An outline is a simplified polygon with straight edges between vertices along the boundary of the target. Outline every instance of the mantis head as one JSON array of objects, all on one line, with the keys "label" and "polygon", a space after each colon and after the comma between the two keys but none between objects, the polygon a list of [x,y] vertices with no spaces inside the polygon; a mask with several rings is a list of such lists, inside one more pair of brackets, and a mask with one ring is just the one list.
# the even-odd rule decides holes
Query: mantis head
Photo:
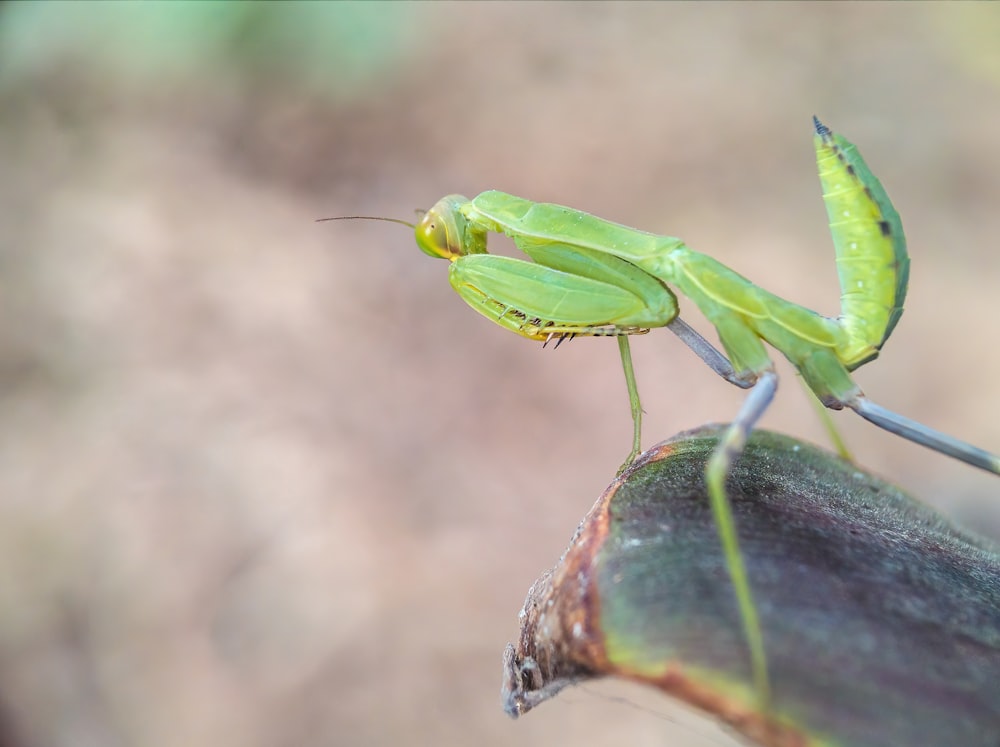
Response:
[{"label": "mantis head", "polygon": [[415,227],[415,239],[418,246],[426,255],[452,260],[471,253],[480,253],[486,249],[476,249],[477,243],[468,230],[469,222],[461,210],[462,206],[469,204],[468,199],[460,195],[448,195],[437,202],[432,208],[427,211]]}]

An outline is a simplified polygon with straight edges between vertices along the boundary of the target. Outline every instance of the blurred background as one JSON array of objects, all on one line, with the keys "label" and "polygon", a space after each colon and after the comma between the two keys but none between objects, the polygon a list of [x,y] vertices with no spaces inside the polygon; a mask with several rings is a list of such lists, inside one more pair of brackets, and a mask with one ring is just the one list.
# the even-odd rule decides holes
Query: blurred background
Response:
[{"label": "blurred background", "polygon": [[[812,149],[812,114],[856,142],[903,216],[913,263],[907,311],[881,358],[856,374],[873,401],[995,451],[1000,450],[1000,347],[997,343],[1000,213],[1000,6],[992,4],[228,4],[2,3],[0,19],[0,741],[4,745],[550,745],[715,745],[732,743],[714,724],[635,686],[606,682],[570,690],[515,723],[499,709],[500,659],[528,587],[562,553],[578,522],[614,475],[630,444],[631,422],[616,346],[609,338],[571,341],[554,352],[502,330],[468,309],[447,284],[447,264],[419,253],[407,228],[374,222],[315,223],[319,217],[362,214],[409,219],[444,195],[496,189],[576,207],[645,230],[678,236],[779,295],[835,316],[839,291]],[[849,413],[835,416],[860,462],[984,535],[1000,537],[1000,481],[884,433]],[[686,428],[733,418],[744,394],[717,377],[665,330],[634,340],[647,447]],[[781,359],[782,390],[762,426],[826,445],[824,434],[790,368]],[[683,317],[714,339],[709,325],[681,298]]]}]

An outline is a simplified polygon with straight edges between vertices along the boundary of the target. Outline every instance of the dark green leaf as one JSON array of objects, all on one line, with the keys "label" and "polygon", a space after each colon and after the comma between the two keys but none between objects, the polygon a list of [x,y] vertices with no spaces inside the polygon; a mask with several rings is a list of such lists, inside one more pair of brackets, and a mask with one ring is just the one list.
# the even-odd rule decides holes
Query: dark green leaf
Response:
[{"label": "dark green leaf", "polygon": [[607,490],[585,519],[560,563],[533,586],[525,606],[519,643],[505,652],[504,708],[516,717],[568,685],[591,677],[613,675],[646,682],[720,717],[756,742],[771,745],[832,744],[857,746],[950,745],[1000,745],[1000,557],[994,545],[961,531],[895,487],[824,451],[774,433],[754,432],[727,485],[765,637],[774,693],[770,711],[755,706],[746,647],[704,488],[703,468],[720,432],[714,427],[684,434],[650,451]]}]

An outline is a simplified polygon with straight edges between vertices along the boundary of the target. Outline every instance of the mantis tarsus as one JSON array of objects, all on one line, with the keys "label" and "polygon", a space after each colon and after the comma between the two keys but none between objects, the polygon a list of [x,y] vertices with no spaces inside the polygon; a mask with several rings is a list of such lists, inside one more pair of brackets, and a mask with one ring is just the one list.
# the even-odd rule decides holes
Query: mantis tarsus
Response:
[{"label": "mantis tarsus", "polygon": [[[767,292],[710,257],[691,250],[680,239],[641,232],[567,207],[530,201],[497,191],[487,191],[470,200],[457,194],[444,197],[414,225],[417,246],[429,256],[450,260],[449,283],[469,305],[501,326],[527,338],[547,342],[577,336],[617,336],[634,422],[633,441],[626,467],[640,451],[641,409],[630,353],[629,336],[667,326],[723,379],[751,391],[705,467],[707,486],[749,650],[754,686],[763,707],[769,705],[770,691],[764,643],[725,488],[725,480],[752,430],[776,393],[777,379],[765,342],[785,355],[822,403],[833,410],[848,407],[881,428],[995,474],[1000,474],[1000,458],[873,404],[851,378],[850,372],[876,357],[901,316],[907,288],[909,260],[900,219],[879,181],[873,176],[855,146],[814,118],[816,158],[834,242],[841,291],[841,316],[832,319]],[[681,320],[673,287],[689,298],[717,329],[725,355]],[[487,254],[487,234],[504,233],[534,262]]]}]

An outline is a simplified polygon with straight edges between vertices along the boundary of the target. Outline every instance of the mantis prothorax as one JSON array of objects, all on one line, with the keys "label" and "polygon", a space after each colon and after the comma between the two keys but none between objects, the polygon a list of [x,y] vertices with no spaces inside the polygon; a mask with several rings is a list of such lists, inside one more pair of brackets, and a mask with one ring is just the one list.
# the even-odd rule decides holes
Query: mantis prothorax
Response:
[{"label": "mantis prothorax", "polygon": [[[626,466],[640,451],[641,411],[628,337],[660,326],[672,330],[723,379],[751,391],[705,467],[707,486],[749,650],[754,687],[763,706],[769,705],[770,691],[764,642],[725,489],[725,480],[752,430],[776,393],[777,379],[765,342],[785,355],[823,405],[833,409],[849,408],[881,428],[995,474],[1000,474],[1000,458],[872,403],[851,378],[850,372],[875,358],[901,316],[907,288],[909,260],[900,219],[886,193],[853,144],[814,118],[816,158],[832,233],[842,294],[840,317],[829,318],[767,292],[710,257],[691,250],[679,239],[642,232],[563,206],[534,202],[497,191],[487,191],[470,200],[457,194],[444,197],[414,225],[417,246],[429,256],[450,260],[449,283],[470,306],[501,326],[530,339],[545,341],[577,336],[617,336],[634,421],[633,442]],[[725,356],[680,319],[673,287],[689,298],[716,328]],[[487,254],[487,234],[504,233],[534,262]]]}]

